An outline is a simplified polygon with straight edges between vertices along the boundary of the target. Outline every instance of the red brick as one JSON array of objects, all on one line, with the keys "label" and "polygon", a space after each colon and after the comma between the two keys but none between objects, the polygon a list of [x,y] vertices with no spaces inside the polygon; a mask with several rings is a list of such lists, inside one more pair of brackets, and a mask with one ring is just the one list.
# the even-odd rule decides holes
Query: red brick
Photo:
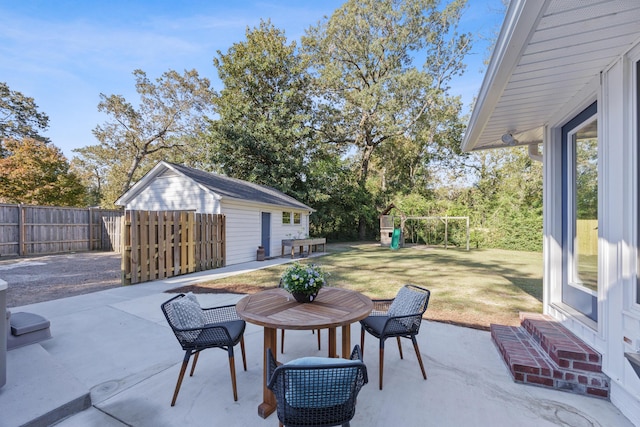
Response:
[{"label": "red brick", "polygon": [[594,364],[582,362],[575,361],[574,363],[573,361],[573,368],[579,370],[594,372],[600,372],[601,370],[600,366]]},{"label": "red brick", "polygon": [[531,374],[540,374],[540,369],[536,367],[531,366],[527,366],[519,364],[514,364],[513,367],[514,371],[519,372]]},{"label": "red brick", "polygon": [[576,378],[575,374],[568,372],[565,373],[565,377],[564,379],[568,381],[575,381],[576,379]]},{"label": "red brick", "polygon": [[578,361],[585,361],[587,360],[587,356],[585,353],[581,352],[565,350],[558,350],[557,353],[558,357],[561,358],[573,360]]},{"label": "red brick", "polygon": [[578,378],[578,382],[581,384],[588,384],[588,379],[587,377],[583,375],[579,375]]},{"label": "red brick", "polygon": [[557,361],[559,367],[564,368],[570,368],[571,364],[569,360],[563,359],[561,359]]},{"label": "red brick", "polygon": [[599,378],[592,378],[591,381],[591,386],[598,387],[602,387],[603,385]]},{"label": "red brick", "polygon": [[586,392],[588,395],[606,398],[610,397],[609,396],[609,391],[604,389],[595,388],[589,387],[587,387]]},{"label": "red brick", "polygon": [[534,375],[527,375],[526,378],[526,382],[534,384],[542,385],[550,387],[553,387],[554,383],[553,379],[547,378],[542,377]]},{"label": "red brick", "polygon": [[522,373],[517,372],[515,373],[514,374],[514,379],[515,381],[524,382],[525,380],[525,375]]}]

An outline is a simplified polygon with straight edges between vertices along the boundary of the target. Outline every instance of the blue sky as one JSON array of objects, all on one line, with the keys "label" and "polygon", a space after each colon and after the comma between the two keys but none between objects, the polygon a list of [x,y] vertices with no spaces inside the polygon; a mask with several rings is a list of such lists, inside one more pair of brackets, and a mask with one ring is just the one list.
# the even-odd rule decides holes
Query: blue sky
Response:
[{"label": "blue sky", "polygon": [[[50,126],[45,135],[71,159],[74,149],[98,143],[90,131],[107,120],[107,116],[97,111],[100,93],[122,95],[135,106],[139,103],[134,86],[133,70],[142,68],[152,80],[171,68],[179,72],[194,68],[202,75],[210,79],[215,90],[223,89],[212,61],[218,50],[225,52],[233,43],[245,40],[245,28],[257,26],[261,18],[270,19],[275,26],[284,30],[288,40],[299,40],[305,29],[332,13],[344,1],[326,0],[268,0],[262,1],[240,0],[195,0],[191,1],[165,0],[66,1],[62,0],[0,0],[0,79],[12,89],[34,98],[40,110],[50,117]],[[461,30],[475,35],[473,52],[466,60],[467,70],[464,76],[456,79],[450,93],[462,96],[467,109],[482,83],[483,61],[486,57],[489,40],[502,24],[502,0],[470,0],[461,22]]]}]

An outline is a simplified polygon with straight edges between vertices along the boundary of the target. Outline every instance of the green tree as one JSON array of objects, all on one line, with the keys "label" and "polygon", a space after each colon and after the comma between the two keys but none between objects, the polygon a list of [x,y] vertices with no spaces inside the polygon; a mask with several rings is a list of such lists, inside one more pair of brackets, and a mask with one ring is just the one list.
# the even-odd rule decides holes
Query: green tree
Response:
[{"label": "green tree", "polygon": [[43,141],[30,138],[25,138],[21,140],[9,139],[5,140],[8,155],[0,160],[0,201],[4,203],[19,203],[55,206],[83,206],[85,194],[85,189],[76,175],[69,171],[69,164],[60,149]]},{"label": "green tree", "polygon": [[311,235],[323,236],[333,240],[340,240],[344,241],[357,239],[358,235],[353,226],[357,221],[360,215],[365,214],[371,215],[371,213],[362,210],[370,200],[369,196],[362,191],[353,172],[353,165],[349,159],[343,159],[338,156],[328,156],[315,161],[311,169],[312,173],[307,177],[308,192],[304,200],[317,211],[311,216]]},{"label": "green tree", "polygon": [[182,75],[172,70],[166,72],[154,82],[150,81],[143,70],[134,70],[136,90],[140,97],[140,104],[137,109],[121,95],[100,95],[101,99],[97,109],[112,118],[104,124],[96,127],[93,132],[100,144],[92,153],[97,159],[84,159],[88,162],[100,161],[108,170],[106,187],[111,190],[102,196],[109,198],[103,201],[105,205],[110,205],[138,179],[160,158],[191,149],[202,145],[188,145],[184,142],[200,138],[204,130],[206,115],[211,109],[212,94],[208,78],[200,78],[196,70],[186,71]]},{"label": "green tree", "polygon": [[[331,16],[308,30],[302,41],[316,78],[314,86],[317,90],[316,98],[321,102],[317,109],[322,125],[319,130],[327,141],[355,148],[359,162],[358,181],[361,188],[365,191],[371,161],[377,150],[387,144],[396,145],[401,138],[416,134],[417,124],[423,116],[437,117],[436,111],[448,108],[450,101],[447,95],[448,85],[452,77],[464,71],[462,60],[470,48],[469,37],[455,32],[465,0],[455,0],[441,9],[437,0],[349,0]],[[364,239],[366,218],[362,215],[359,219],[359,236]],[[422,67],[415,66],[417,56],[424,59]],[[434,123],[428,126],[436,135],[439,127]]]},{"label": "green tree", "polygon": [[576,213],[577,219],[598,219],[598,143],[597,139],[585,138],[579,138],[575,144],[576,160],[575,172],[576,188]]},{"label": "green tree", "polygon": [[[109,163],[105,161],[109,156],[111,151],[106,152],[101,145],[95,145],[72,150],[79,155],[73,158],[71,162],[71,170],[79,177],[83,184],[87,188],[86,201],[87,206],[98,206],[102,203],[109,191],[107,178],[109,170],[108,167]],[[111,191],[111,200],[116,200],[119,188],[115,191]]]},{"label": "green tree", "polygon": [[6,155],[2,145],[3,141],[8,138],[18,139],[25,138],[31,138],[45,141],[49,140],[39,134],[44,131],[48,128],[49,119],[47,115],[39,111],[37,106],[33,98],[27,97],[18,91],[12,91],[6,83],[0,81],[0,157]]},{"label": "green tree", "polygon": [[475,232],[474,237],[476,243],[489,247],[522,250],[541,250],[542,244],[542,163],[531,160],[523,147],[478,152],[473,156],[477,180],[474,186],[468,189],[467,197],[461,197],[460,200],[469,210]]},{"label": "green tree", "polygon": [[298,54],[295,42],[288,43],[283,31],[276,28],[268,21],[261,21],[258,27],[246,30],[246,40],[232,45],[226,53],[218,52],[218,57],[212,59],[225,88],[215,95],[215,106],[220,118],[211,125],[212,162],[229,176],[275,187],[286,193],[304,200],[306,195],[306,179],[309,174],[309,165],[320,148],[312,145],[310,121],[311,102],[308,92],[309,79],[306,70],[306,65]]}]

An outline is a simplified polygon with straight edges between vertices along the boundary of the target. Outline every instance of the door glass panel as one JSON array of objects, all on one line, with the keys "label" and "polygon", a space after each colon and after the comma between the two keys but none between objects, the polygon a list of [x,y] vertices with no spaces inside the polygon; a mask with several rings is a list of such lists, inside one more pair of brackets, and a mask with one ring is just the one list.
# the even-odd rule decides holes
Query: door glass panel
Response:
[{"label": "door glass panel", "polygon": [[598,241],[598,154],[597,119],[593,121],[574,134],[575,164],[575,234],[574,253],[576,265],[576,276],[573,283],[582,285],[593,291],[597,291]]},{"label": "door glass panel", "polygon": [[563,239],[563,269],[562,302],[583,314],[593,321],[598,322],[598,183],[598,138],[597,103],[593,103],[562,127],[563,189]]}]

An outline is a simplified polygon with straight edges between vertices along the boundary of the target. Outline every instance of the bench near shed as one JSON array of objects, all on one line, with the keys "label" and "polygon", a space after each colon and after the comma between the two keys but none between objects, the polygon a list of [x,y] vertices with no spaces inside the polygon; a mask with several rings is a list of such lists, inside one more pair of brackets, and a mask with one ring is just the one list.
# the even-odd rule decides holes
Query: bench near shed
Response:
[{"label": "bench near shed", "polygon": [[285,256],[285,248],[290,246],[291,250],[291,258],[294,258],[295,252],[296,247],[299,248],[299,254],[303,255],[305,246],[308,247],[308,251],[307,251],[309,255],[315,251],[317,252],[318,246],[322,244],[322,252],[324,252],[326,248],[326,238],[308,238],[306,239],[282,239],[282,245],[281,256]]}]

